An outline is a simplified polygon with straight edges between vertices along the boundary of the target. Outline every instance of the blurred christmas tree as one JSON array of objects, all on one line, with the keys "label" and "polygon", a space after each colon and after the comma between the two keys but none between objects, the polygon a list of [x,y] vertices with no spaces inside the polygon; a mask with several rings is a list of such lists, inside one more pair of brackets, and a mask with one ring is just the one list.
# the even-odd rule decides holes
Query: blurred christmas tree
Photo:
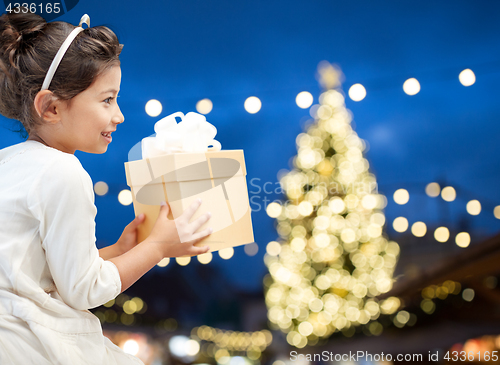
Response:
[{"label": "blurred christmas tree", "polygon": [[299,134],[296,140],[298,152],[294,160],[294,169],[279,178],[287,199],[282,204],[272,203],[267,206],[267,213],[276,219],[279,240],[268,243],[265,261],[270,273],[264,280],[269,319],[273,328],[285,331],[288,343],[299,348],[315,344],[321,339],[326,339],[336,331],[351,332],[354,326],[365,325],[373,334],[380,334],[383,325],[376,321],[380,314],[393,312],[400,306],[395,297],[381,304],[375,297],[390,290],[393,282],[393,274],[399,253],[399,245],[383,236],[385,217],[382,210],[386,204],[386,198],[378,193],[375,176],[369,172],[369,163],[363,156],[366,145],[351,128],[352,116],[345,106],[341,85],[343,75],[339,68],[323,61],[318,67],[318,79],[324,90],[319,99],[320,104],[311,107],[311,114],[315,118],[305,133]]}]

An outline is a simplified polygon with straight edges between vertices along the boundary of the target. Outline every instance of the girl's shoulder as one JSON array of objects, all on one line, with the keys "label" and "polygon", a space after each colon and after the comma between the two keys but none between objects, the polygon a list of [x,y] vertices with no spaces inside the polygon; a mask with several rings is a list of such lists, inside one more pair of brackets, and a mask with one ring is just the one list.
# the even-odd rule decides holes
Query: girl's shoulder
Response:
[{"label": "girl's shoulder", "polygon": [[24,159],[35,160],[43,165],[45,163],[53,163],[54,159],[60,162],[63,162],[80,164],[79,160],[73,154],[65,153],[54,148],[45,145],[39,142],[31,140],[26,140],[26,141],[10,146],[0,150],[0,166],[10,163],[17,164]]},{"label": "girl's shoulder", "polygon": [[85,170],[76,156],[72,154],[65,153],[36,141],[28,140],[0,150],[0,170],[2,175],[12,173],[18,176],[21,174],[27,177],[30,176],[32,179],[41,175],[57,175],[58,178],[69,179],[87,179],[88,174]]}]

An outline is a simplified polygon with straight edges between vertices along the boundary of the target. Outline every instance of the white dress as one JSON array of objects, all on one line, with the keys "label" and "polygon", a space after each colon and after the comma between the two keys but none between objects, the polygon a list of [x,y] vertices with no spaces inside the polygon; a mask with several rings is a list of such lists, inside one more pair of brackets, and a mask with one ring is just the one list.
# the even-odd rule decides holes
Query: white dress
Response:
[{"label": "white dress", "polygon": [[38,142],[29,140],[0,150],[0,365],[24,365],[143,364],[137,357],[126,354],[103,335],[99,319],[88,311],[116,297],[121,292],[121,282],[117,268],[112,262],[101,259],[95,244],[95,217],[97,210],[94,204],[94,196],[91,178],[75,156],[46,146]]}]

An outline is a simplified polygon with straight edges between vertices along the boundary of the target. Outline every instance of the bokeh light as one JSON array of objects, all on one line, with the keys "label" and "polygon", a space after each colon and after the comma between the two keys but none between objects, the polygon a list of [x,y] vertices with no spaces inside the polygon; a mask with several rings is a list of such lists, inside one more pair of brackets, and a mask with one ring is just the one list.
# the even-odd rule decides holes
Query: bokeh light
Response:
[{"label": "bokeh light", "polygon": [[155,99],[152,99],[147,102],[145,106],[145,110],[148,115],[152,117],[155,117],[161,114],[162,110],[162,106],[161,102]]},{"label": "bokeh light", "polygon": [[450,234],[448,228],[444,227],[439,227],[435,230],[434,235],[435,239],[440,242],[444,242],[448,241]]},{"label": "bokeh light", "polygon": [[207,98],[206,98],[197,102],[196,107],[196,111],[197,109],[198,113],[203,114],[205,115],[210,113],[211,112],[213,108],[213,104],[211,100]]},{"label": "bokeh light", "polygon": [[272,241],[267,244],[266,249],[267,254],[271,255],[272,256],[277,256],[281,251],[281,246],[278,242],[274,241]]},{"label": "bokeh light", "polygon": [[368,210],[372,210],[372,209],[376,208],[377,204],[377,199],[374,195],[370,194],[366,194],[361,200],[362,207]]},{"label": "bokeh light", "polygon": [[406,231],[407,230],[409,225],[408,220],[404,217],[397,217],[393,222],[393,226],[394,230],[401,233]]},{"label": "bokeh light", "polygon": [[187,356],[187,350],[189,338],[185,336],[181,335],[177,335],[170,338],[168,346],[170,351],[173,355],[177,357],[182,358]]},{"label": "bokeh light", "polygon": [[296,97],[296,103],[300,108],[305,109],[309,108],[312,104],[314,99],[313,98],[312,94],[306,91],[302,91],[304,92],[300,92]]},{"label": "bokeh light", "polygon": [[481,211],[481,205],[479,201],[477,200],[472,200],[467,203],[466,208],[467,212],[471,215],[479,215]]},{"label": "bokeh light", "polygon": [[94,184],[94,191],[96,195],[103,196],[107,194],[109,190],[108,184],[106,182],[102,181],[99,181]]},{"label": "bokeh light", "polygon": [[435,310],[435,305],[433,301],[428,299],[425,299],[421,302],[420,306],[423,311],[427,314],[432,314]]},{"label": "bokeh light", "polygon": [[366,91],[365,87],[361,84],[357,83],[357,84],[352,85],[349,89],[348,93],[350,98],[354,101],[359,101],[363,100],[366,96]]},{"label": "bokeh light", "polygon": [[406,94],[411,95],[409,96],[416,95],[420,90],[420,85],[417,79],[413,78],[409,78],[411,79],[406,80],[403,85],[403,89]]},{"label": "bokeh light", "polygon": [[251,257],[256,255],[258,252],[259,248],[257,244],[258,243],[252,242],[254,243],[246,244],[244,247],[244,251],[247,255]]},{"label": "bokeh light", "polygon": [[397,204],[402,205],[406,204],[409,200],[409,194],[407,190],[405,189],[399,189],[395,191],[393,197],[394,200]]},{"label": "bokeh light", "polygon": [[270,218],[276,218],[281,214],[282,210],[282,205],[276,202],[272,202],[266,206],[266,212]]},{"label": "bokeh light", "polygon": [[133,200],[132,198],[132,194],[130,190],[124,189],[118,194],[118,200],[122,205],[127,206],[131,204],[132,204]]},{"label": "bokeh light", "polygon": [[186,341],[185,346],[186,355],[189,356],[193,356],[197,355],[200,349],[200,345],[196,340],[190,339]]},{"label": "bokeh light", "polygon": [[138,354],[139,350],[139,346],[138,342],[133,339],[128,339],[123,345],[123,351],[128,354],[134,355],[134,356]]},{"label": "bokeh light", "polygon": [[123,305],[123,311],[128,314],[132,314],[135,313],[138,309],[137,303],[136,302],[131,300],[127,300]]},{"label": "bokeh light", "polygon": [[494,217],[498,219],[500,219],[500,205],[498,206],[496,206],[493,211]]},{"label": "bokeh light", "polygon": [[464,248],[468,247],[471,241],[471,239],[469,233],[465,232],[462,232],[458,233],[455,239],[457,246]]},{"label": "bokeh light", "polygon": [[395,318],[397,321],[399,323],[404,325],[405,324],[409,321],[410,317],[410,313],[404,310],[399,312],[398,312]]},{"label": "bokeh light", "polygon": [[227,248],[225,248],[218,251],[220,257],[226,260],[231,258],[234,254],[234,249],[231,247]]},{"label": "bokeh light", "polygon": [[210,252],[206,252],[206,253],[198,255],[197,258],[199,262],[203,264],[207,264],[211,262],[213,257],[212,253]]},{"label": "bokeh light", "polygon": [[476,80],[476,79],[475,75],[473,71],[469,69],[464,69],[459,75],[459,80],[463,86],[470,86],[474,84]]},{"label": "bokeh light", "polygon": [[178,265],[179,264],[181,266],[185,266],[189,264],[191,261],[191,257],[176,257],[175,259]]},{"label": "bokeh light", "polygon": [[412,225],[411,230],[412,234],[416,236],[417,237],[422,237],[426,234],[427,230],[427,227],[425,223],[423,222],[417,221],[419,222],[416,222]]},{"label": "bokeh light", "polygon": [[441,197],[442,195],[443,200],[450,202],[455,200],[456,198],[456,192],[454,188],[450,186],[446,186],[448,187],[444,187],[441,192]]},{"label": "bokeh light", "polygon": [[427,185],[425,189],[426,193],[429,197],[436,197],[440,195],[441,189],[439,184],[435,182],[432,182]]},{"label": "bokeh light", "polygon": [[469,302],[473,300],[475,295],[475,293],[473,289],[469,288],[465,289],[464,289],[462,293],[462,297],[464,300]]},{"label": "bokeh light", "polygon": [[250,96],[252,97],[247,98],[244,103],[244,107],[247,112],[251,114],[254,114],[260,111],[262,104],[260,99],[254,96]]},{"label": "bokeh light", "polygon": [[157,266],[162,267],[166,267],[169,263],[170,262],[170,258],[166,257],[167,258],[163,258],[157,265]]},{"label": "bokeh light", "polygon": [[346,207],[344,202],[342,198],[338,197],[333,197],[329,202],[329,206],[333,213],[338,214],[342,213],[345,209]]}]

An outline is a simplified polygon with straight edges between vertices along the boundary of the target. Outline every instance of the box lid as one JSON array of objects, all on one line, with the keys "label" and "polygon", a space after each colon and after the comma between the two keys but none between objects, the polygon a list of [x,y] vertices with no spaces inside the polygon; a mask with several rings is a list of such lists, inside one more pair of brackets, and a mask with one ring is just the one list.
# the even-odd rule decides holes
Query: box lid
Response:
[{"label": "box lid", "polygon": [[128,186],[140,186],[148,184],[162,176],[165,182],[175,182],[222,178],[228,178],[238,175],[246,175],[246,171],[243,150],[223,150],[223,151],[200,153],[181,153],[171,154],[140,160],[125,163],[127,182]]}]

